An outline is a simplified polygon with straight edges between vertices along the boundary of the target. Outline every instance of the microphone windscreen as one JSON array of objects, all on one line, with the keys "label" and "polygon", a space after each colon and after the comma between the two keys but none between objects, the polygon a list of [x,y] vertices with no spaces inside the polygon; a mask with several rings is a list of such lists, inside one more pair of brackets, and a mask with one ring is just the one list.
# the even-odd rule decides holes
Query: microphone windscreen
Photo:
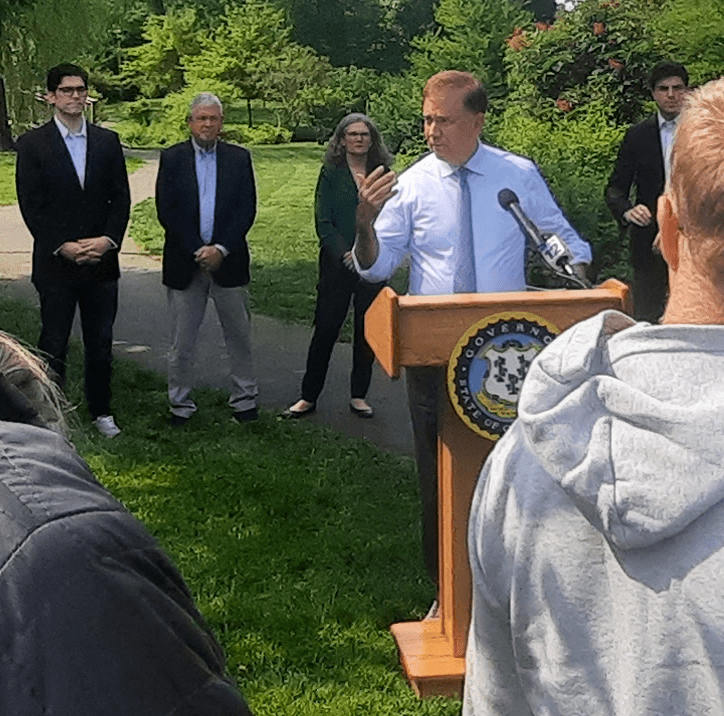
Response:
[{"label": "microphone windscreen", "polygon": [[503,188],[498,194],[498,199],[499,203],[503,209],[508,210],[512,203],[519,203],[518,197],[515,192],[507,188]]}]

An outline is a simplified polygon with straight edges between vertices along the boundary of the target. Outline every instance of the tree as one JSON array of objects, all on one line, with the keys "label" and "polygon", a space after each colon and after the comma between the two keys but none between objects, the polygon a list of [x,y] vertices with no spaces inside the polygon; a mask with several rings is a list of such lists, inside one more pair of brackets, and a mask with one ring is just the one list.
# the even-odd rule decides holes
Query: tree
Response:
[{"label": "tree", "polygon": [[515,27],[530,23],[532,17],[511,0],[441,0],[435,14],[438,29],[412,41],[414,51],[410,57],[413,73],[421,78],[426,78],[439,71],[449,69],[470,71],[483,81],[493,102],[507,93],[506,72],[503,61],[506,40],[513,32]]},{"label": "tree", "polygon": [[49,67],[63,61],[73,61],[91,66],[87,61],[104,45],[107,28],[125,9],[129,0],[10,0],[4,0],[4,5],[0,3],[0,65],[6,103],[0,102],[0,141],[5,149],[9,146],[10,130],[17,133],[32,123],[38,114],[35,91],[42,88],[45,74]]},{"label": "tree", "polygon": [[380,71],[398,72],[405,67],[411,39],[432,26],[434,0],[396,0],[392,2],[381,0],[286,0],[282,0],[290,15],[293,27],[293,39],[301,44],[311,46],[321,55],[327,56],[335,67],[350,66],[376,69]]},{"label": "tree", "polygon": [[142,95],[149,98],[161,97],[170,92],[179,91],[184,85],[184,72],[188,58],[197,55],[201,50],[200,30],[195,11],[189,7],[178,11],[172,10],[166,15],[155,15],[148,18],[144,26],[142,37],[145,42],[139,46],[128,48],[127,53],[129,59],[123,63],[120,75],[121,81],[136,87]]}]

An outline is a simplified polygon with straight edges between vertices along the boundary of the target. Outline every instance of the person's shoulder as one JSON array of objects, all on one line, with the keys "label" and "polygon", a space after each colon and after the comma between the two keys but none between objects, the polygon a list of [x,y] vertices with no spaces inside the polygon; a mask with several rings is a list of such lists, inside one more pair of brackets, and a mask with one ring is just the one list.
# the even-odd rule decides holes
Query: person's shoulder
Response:
[{"label": "person's shoulder", "polygon": [[655,131],[658,132],[658,123],[657,114],[655,113],[650,115],[643,120],[629,127],[626,133],[626,138],[634,138],[643,133]]},{"label": "person's shoulder", "polygon": [[522,172],[538,172],[537,166],[533,160],[527,157],[487,144],[482,144],[479,151],[481,154],[481,160],[487,168],[487,171],[491,171],[491,167],[495,167],[494,172],[499,169],[518,170]]},{"label": "person's shoulder", "polygon": [[45,141],[47,138],[47,134],[57,129],[54,125],[53,119],[38,127],[32,128],[20,136],[16,141],[16,145],[19,147],[28,146],[36,142]]},{"label": "person's shoulder", "polygon": [[89,133],[93,133],[99,136],[107,138],[119,138],[119,135],[113,130],[109,128],[96,124],[87,121],[87,129]]},{"label": "person's shoulder", "polygon": [[251,152],[245,147],[237,144],[219,140],[217,146],[217,152],[221,155],[225,155],[234,159],[247,161],[251,159]]},{"label": "person's shoulder", "polygon": [[0,421],[0,484],[5,488],[1,494],[0,512],[6,514],[14,512],[12,508],[22,506],[28,523],[54,521],[68,515],[93,511],[126,511],[95,478],[86,464],[67,440],[52,430],[14,422]]},{"label": "person's shoulder", "polygon": [[162,150],[161,151],[161,155],[165,158],[172,158],[189,152],[193,152],[193,148],[190,140],[185,140]]}]

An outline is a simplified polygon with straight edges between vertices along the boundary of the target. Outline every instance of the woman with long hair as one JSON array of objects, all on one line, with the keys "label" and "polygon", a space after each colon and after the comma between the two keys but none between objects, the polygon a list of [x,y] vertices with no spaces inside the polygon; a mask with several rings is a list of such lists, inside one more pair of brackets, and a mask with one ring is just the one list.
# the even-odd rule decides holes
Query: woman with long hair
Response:
[{"label": "woman with long hair", "polygon": [[381,165],[389,169],[392,160],[374,123],[365,114],[353,113],[343,118],[331,137],[317,185],[315,199],[315,224],[320,243],[319,274],[313,334],[308,353],[306,369],[301,388],[301,398],[284,411],[284,415],[297,418],[313,412],[324,384],[332,351],[347,314],[351,298],[354,306],[354,328],[353,361],[350,385],[350,410],[359,417],[372,418],[373,410],[365,399],[370,384],[374,356],[364,337],[364,314],[385,283],[370,284],[362,280],[355,271],[351,255],[356,229],[356,212],[359,184],[372,170]]}]

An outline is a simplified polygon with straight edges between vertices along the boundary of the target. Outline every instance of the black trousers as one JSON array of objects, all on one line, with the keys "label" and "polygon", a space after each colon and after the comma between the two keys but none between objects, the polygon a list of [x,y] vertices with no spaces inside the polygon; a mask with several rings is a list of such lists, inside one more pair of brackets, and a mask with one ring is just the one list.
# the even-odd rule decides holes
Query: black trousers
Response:
[{"label": "black trousers", "polygon": [[653,253],[649,264],[645,267],[634,267],[633,289],[634,311],[634,319],[641,321],[646,321],[652,323],[658,323],[663,314],[668,296],[668,268],[662,256],[657,253]]},{"label": "black trousers", "polygon": [[422,537],[424,562],[429,575],[435,584],[439,584],[438,503],[438,465],[437,454],[438,408],[439,392],[443,387],[444,374],[445,369],[440,367],[405,367],[408,403],[413,431],[415,457],[418,473],[422,513]]},{"label": "black trousers", "polygon": [[42,329],[37,347],[45,354],[61,388],[65,384],[68,343],[77,305],[80,312],[85,357],[84,368],[86,401],[92,418],[111,414],[112,330],[117,311],[118,295],[118,281],[99,282],[87,282],[36,286],[40,299]]},{"label": "black trousers", "polygon": [[364,336],[364,314],[385,283],[370,284],[364,281],[355,273],[349,270],[337,259],[322,250],[319,262],[319,277],[314,322],[314,331],[308,352],[305,374],[302,383],[301,398],[315,404],[323,388],[333,348],[349,309],[350,300],[353,300],[354,321],[353,362],[350,383],[351,398],[365,398],[370,385],[374,355]]}]

